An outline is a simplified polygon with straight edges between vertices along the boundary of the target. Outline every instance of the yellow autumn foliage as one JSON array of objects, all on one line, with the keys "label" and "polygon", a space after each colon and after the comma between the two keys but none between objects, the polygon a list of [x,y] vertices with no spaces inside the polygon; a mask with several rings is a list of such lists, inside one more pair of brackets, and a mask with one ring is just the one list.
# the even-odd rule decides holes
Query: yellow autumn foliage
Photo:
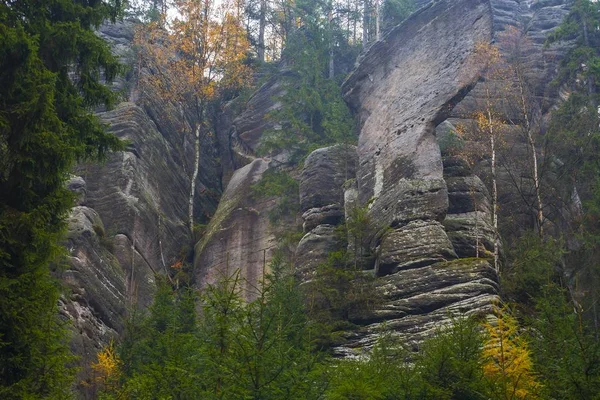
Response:
[{"label": "yellow autumn foliage", "polygon": [[491,387],[492,400],[519,400],[528,399],[533,400],[539,398],[538,394],[541,388],[534,372],[528,345],[524,337],[519,334],[519,328],[517,320],[504,308],[498,311],[495,319],[484,324],[488,337],[482,354],[484,375]]},{"label": "yellow autumn foliage", "polygon": [[98,352],[97,357],[98,361],[96,363],[92,363],[91,367],[93,372],[94,381],[102,386],[102,389],[113,389],[119,377],[121,364],[120,360],[116,352],[114,343],[111,341],[108,345]]}]

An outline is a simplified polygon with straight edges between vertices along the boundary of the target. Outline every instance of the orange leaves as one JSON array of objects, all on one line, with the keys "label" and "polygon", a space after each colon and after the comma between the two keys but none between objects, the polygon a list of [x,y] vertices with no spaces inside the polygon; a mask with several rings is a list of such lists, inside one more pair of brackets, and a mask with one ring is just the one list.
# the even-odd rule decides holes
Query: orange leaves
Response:
[{"label": "orange leaves", "polygon": [[143,66],[149,69],[150,74],[144,74],[141,81],[150,89],[157,92],[160,97],[192,106],[202,105],[219,95],[223,90],[234,89],[248,85],[251,81],[251,71],[245,62],[250,46],[242,25],[239,5],[226,1],[217,3],[213,0],[179,0],[175,2],[177,17],[165,25],[149,24],[140,28],[136,34],[136,41]]},{"label": "orange leaves", "polygon": [[495,46],[488,42],[477,42],[475,45],[475,60],[478,65],[488,67],[495,64],[499,62],[500,58],[500,53],[499,49]]},{"label": "orange leaves", "polygon": [[538,393],[541,387],[534,373],[527,342],[518,332],[518,322],[505,308],[497,312],[496,320],[483,324],[488,335],[488,339],[482,353],[484,375],[490,384],[494,399],[503,400],[530,399],[539,399]]}]

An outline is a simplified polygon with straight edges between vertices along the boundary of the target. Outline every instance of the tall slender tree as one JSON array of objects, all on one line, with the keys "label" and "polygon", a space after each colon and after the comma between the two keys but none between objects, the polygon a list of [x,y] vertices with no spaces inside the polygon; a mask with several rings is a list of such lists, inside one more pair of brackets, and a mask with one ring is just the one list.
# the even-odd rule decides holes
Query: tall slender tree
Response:
[{"label": "tall slender tree", "polygon": [[66,214],[73,204],[73,197],[65,186],[65,179],[76,161],[85,158],[101,158],[111,149],[121,148],[119,140],[106,132],[92,112],[94,106],[111,104],[114,96],[102,82],[103,77],[109,82],[121,69],[106,44],[93,31],[107,18],[116,18],[120,11],[120,2],[52,0],[0,1],[0,397],[6,399],[39,398],[69,398],[69,376],[65,364],[68,360],[65,332],[57,316],[58,287],[50,277],[50,264],[61,252],[59,242],[64,231]]},{"label": "tall slender tree", "polygon": [[[242,26],[241,15],[235,11],[241,9],[233,2],[223,2],[218,4],[212,0],[193,1],[189,0],[179,0],[174,3],[177,17],[169,23],[168,29],[164,29],[161,23],[152,23],[140,29],[135,37],[140,50],[140,55],[144,65],[151,71],[143,77],[145,85],[159,93],[162,98],[175,102],[181,114],[165,116],[176,121],[185,121],[179,126],[193,137],[194,155],[188,199],[188,223],[191,232],[194,226],[194,204],[199,170],[202,138],[209,133],[211,128],[207,115],[209,103],[215,99],[225,90],[238,88],[251,84],[251,71],[245,62],[248,54],[249,44]],[[161,20],[166,21],[167,16],[163,15]]]}]

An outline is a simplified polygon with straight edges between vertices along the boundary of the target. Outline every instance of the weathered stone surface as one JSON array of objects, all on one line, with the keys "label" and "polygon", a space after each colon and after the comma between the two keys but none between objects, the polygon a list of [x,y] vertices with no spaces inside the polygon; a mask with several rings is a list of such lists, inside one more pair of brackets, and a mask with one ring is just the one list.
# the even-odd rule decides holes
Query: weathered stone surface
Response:
[{"label": "weathered stone surface", "polygon": [[[292,72],[288,70],[284,70],[269,79],[254,93],[248,101],[241,114],[234,119],[230,136],[233,144],[232,148],[239,156],[252,158],[263,134],[266,130],[273,129],[277,129],[277,122],[267,117],[269,113],[281,108],[282,104],[279,99],[285,92],[284,80],[292,77]],[[243,165],[236,165],[237,169]]]},{"label": "weathered stone surface", "polygon": [[340,238],[333,225],[320,225],[309,232],[302,238],[297,247],[295,258],[295,270],[300,280],[305,282],[310,280],[316,271],[319,264],[327,261],[328,256],[331,252],[338,251],[343,249],[344,241]]},{"label": "weathered stone surface", "polygon": [[[433,134],[435,126],[444,120],[454,104],[467,93],[467,89],[476,80],[478,71],[470,57],[478,41],[490,41],[492,30],[488,2],[475,0],[439,1],[422,9],[392,31],[381,41],[372,46],[359,66],[344,83],[343,90],[346,99],[359,116],[361,127],[358,150],[359,156],[358,178],[361,202],[365,203],[373,196],[376,204],[383,192],[396,191],[404,186],[402,180],[437,180],[442,178],[442,164],[439,149]],[[396,208],[403,209],[400,201]]]},{"label": "weathered stone surface", "polygon": [[[489,209],[488,194],[480,179],[473,177],[470,166],[458,158],[450,160],[444,167],[434,128],[447,119],[455,105],[460,102],[477,81],[479,72],[472,56],[476,42],[490,42],[494,33],[494,27],[515,21],[507,17],[519,3],[515,1],[497,1],[491,7],[488,1],[461,0],[457,1],[437,1],[425,6],[402,24],[394,29],[380,42],[374,44],[363,57],[360,64],[343,86],[345,97],[359,117],[361,126],[358,149],[359,161],[356,190],[350,184],[346,192],[349,201],[369,205],[369,215],[374,225],[369,233],[371,249],[377,248],[376,281],[382,300],[372,312],[354,318],[363,327],[347,334],[347,343],[336,349],[339,355],[351,356],[373,345],[384,329],[416,345],[442,324],[449,323],[451,315],[489,312],[498,293],[495,272],[484,259],[455,259],[457,254],[442,222],[451,220],[455,212],[472,212],[479,208],[484,215]],[[438,133],[451,127],[449,123],[439,128]],[[463,234],[458,227],[452,234]]]},{"label": "weathered stone surface", "polygon": [[459,157],[445,156],[443,160],[444,174],[445,179],[453,177],[459,177],[468,176],[472,174],[472,169],[468,162],[463,158]]},{"label": "weathered stone surface", "polygon": [[374,248],[382,234],[390,227],[401,226],[415,220],[432,220],[443,221],[448,208],[448,197],[445,179],[438,179],[399,179],[397,183],[385,189],[380,195],[369,207],[369,214],[372,221],[374,230],[371,234],[371,244]]},{"label": "weathered stone surface", "polygon": [[85,187],[87,186],[85,181],[82,177],[78,176],[72,176],[67,182],[67,188],[72,192],[76,194],[77,200],[76,198],[77,205],[82,205],[85,201],[87,188]]},{"label": "weathered stone surface", "polygon": [[[256,151],[264,132],[273,129],[281,129],[281,125],[268,116],[269,114],[281,108],[282,104],[279,99],[285,92],[285,80],[290,78],[291,74],[290,70],[283,70],[269,78],[259,89],[254,92],[245,104],[241,104],[239,98],[226,103],[216,122],[216,134],[218,150],[220,157],[222,172],[222,180],[223,186],[227,185],[235,170],[244,166],[256,159]],[[256,76],[256,80],[261,79],[260,75]]]},{"label": "weathered stone surface", "polygon": [[417,347],[422,340],[431,335],[435,329],[450,323],[453,317],[476,314],[486,314],[492,311],[493,304],[499,300],[496,273],[485,259],[459,259],[451,261],[436,263],[425,267],[403,270],[379,279],[377,290],[383,300],[374,310],[355,321],[363,326],[345,336],[347,342],[335,349],[336,354],[343,356],[355,356],[372,347],[382,333],[387,332],[402,339],[404,343]]},{"label": "weathered stone surface", "polygon": [[491,218],[490,213],[480,212],[470,212],[459,214],[448,214],[443,224],[449,238],[458,257],[475,257],[477,253],[476,249],[479,248],[479,257],[489,257],[493,256],[495,235],[494,230],[490,222]]},{"label": "weathered stone surface", "polygon": [[345,182],[355,177],[357,157],[355,146],[343,145],[337,145],[316,150],[309,155],[305,161],[299,184],[300,208],[304,222],[303,228],[306,233],[322,224],[337,225],[343,222],[346,211],[344,205],[344,186]]},{"label": "weathered stone surface", "polygon": [[448,187],[448,193],[449,203],[448,214],[458,214],[477,210],[490,214],[491,208],[489,199],[490,197],[487,189],[479,177],[472,175],[464,177],[449,177],[445,179]]},{"label": "weathered stone surface", "polygon": [[344,191],[343,186],[346,181],[355,177],[356,173],[357,154],[356,153],[356,146],[340,145],[323,148],[314,151],[306,158],[300,181],[300,206],[302,212],[312,209],[336,204],[343,207],[344,197]]},{"label": "weathered stone surface", "polygon": [[[69,231],[66,245],[69,252],[69,268],[60,276],[70,290],[70,294],[62,299],[61,309],[73,322],[72,351],[81,357],[77,362],[81,369],[77,382],[89,379],[89,365],[95,361],[96,352],[112,338],[122,332],[129,307],[145,307],[151,303],[155,288],[154,275],[164,273],[173,263],[186,257],[191,245],[190,231],[187,227],[187,203],[193,159],[193,140],[180,125],[164,115],[179,107],[148,91],[141,100],[132,74],[127,74],[113,83],[113,88],[121,93],[124,100],[111,111],[100,110],[99,116],[111,132],[129,143],[124,151],[112,153],[103,164],[80,164],[74,171],[76,175],[66,185],[78,195],[78,207],[73,208],[69,221]],[[219,171],[216,161],[214,138],[204,137],[202,145],[201,164],[195,203],[196,216],[200,221],[214,210],[220,190]],[[109,42],[115,53],[124,64],[133,65],[131,45],[133,26],[131,22],[102,25],[98,34]],[[79,393],[82,398],[96,398],[87,388],[81,387]]]},{"label": "weathered stone surface", "polygon": [[370,48],[356,69],[345,82],[342,89],[346,100],[358,116],[361,127],[358,146],[359,164],[357,173],[358,203],[362,205],[369,203],[369,216],[373,223],[368,234],[371,249],[378,247],[377,274],[388,274],[403,268],[413,268],[456,257],[450,241],[441,223],[448,212],[448,196],[440,150],[435,135],[435,127],[447,118],[454,105],[464,97],[477,80],[479,71],[472,58],[476,43],[489,41],[492,36],[492,17],[488,2],[477,0],[446,1],[438,1],[424,7]]},{"label": "weathered stone surface", "polygon": [[222,197],[217,210],[210,222],[202,239],[195,246],[194,273],[197,285],[201,288],[231,276],[239,270],[246,299],[251,300],[258,296],[257,288],[270,259],[277,240],[272,232],[268,214],[276,202],[274,198],[256,199],[251,196],[251,186],[260,180],[265,171],[269,168],[269,163],[261,159],[256,159],[249,164],[235,171]]},{"label": "weathered stone surface", "polygon": [[344,210],[340,206],[339,204],[332,204],[324,207],[312,208],[303,213],[302,217],[304,221],[303,226],[303,231],[308,232],[322,224],[333,225],[338,225],[343,223],[345,214]]},{"label": "weathered stone surface", "polygon": [[[273,129],[283,129],[282,124],[270,117],[272,112],[282,108],[281,97],[285,92],[285,81],[292,77],[291,71],[285,68],[267,80],[250,98],[246,104],[229,103],[217,123],[217,139],[223,167],[223,183],[226,187],[217,211],[210,223],[204,236],[195,246],[195,274],[197,286],[201,288],[238,269],[246,285],[246,299],[253,299],[256,294],[259,281],[262,277],[264,264],[269,264],[273,250],[276,244],[276,229],[269,220],[269,213],[278,205],[278,198],[252,199],[250,186],[259,181],[265,172],[279,167],[287,163],[288,154],[284,151],[278,154],[272,154],[270,158],[257,158],[256,150],[264,133]],[[319,223],[317,213],[309,218],[315,223]],[[324,220],[330,220],[335,215],[323,215]],[[331,210],[326,210],[324,214],[336,214]],[[296,225],[295,221],[286,221],[291,225]],[[241,109],[236,116],[236,107]]]},{"label": "weathered stone surface", "polygon": [[417,220],[385,234],[380,245],[376,269],[377,275],[381,276],[391,274],[401,270],[421,267],[441,261],[457,258],[452,245],[445,233],[443,225],[436,221],[425,221]]},{"label": "weathered stone surface", "polygon": [[100,216],[92,209],[82,206],[77,206],[72,210],[68,220],[68,228],[66,246],[69,253],[69,268],[59,275],[67,290],[60,300],[60,312],[71,320],[73,334],[71,342],[72,352],[81,357],[77,388],[85,398],[86,390],[80,383],[91,375],[91,362],[95,359],[97,352],[123,329],[127,300],[125,274],[115,257],[110,252],[110,240],[106,235]]}]

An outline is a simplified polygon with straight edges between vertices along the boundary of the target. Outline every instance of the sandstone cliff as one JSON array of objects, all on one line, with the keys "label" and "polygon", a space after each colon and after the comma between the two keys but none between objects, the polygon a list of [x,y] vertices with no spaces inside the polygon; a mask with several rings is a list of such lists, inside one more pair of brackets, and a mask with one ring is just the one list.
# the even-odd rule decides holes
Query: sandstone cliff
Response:
[{"label": "sandstone cliff", "polygon": [[[544,91],[556,68],[556,59],[564,49],[542,47],[547,33],[558,25],[567,11],[565,1],[469,0],[442,0],[434,2],[420,1],[421,9],[361,55],[356,68],[343,85],[345,97],[359,121],[358,146],[333,146],[317,150],[306,159],[300,180],[300,220],[305,234],[297,247],[295,261],[299,278],[309,281],[317,265],[342,246],[334,229],[345,221],[353,208],[367,206],[371,224],[367,228],[368,255],[363,261],[368,274],[376,276],[377,307],[368,314],[352,317],[359,328],[346,334],[346,342],[335,350],[340,355],[352,356],[370,347],[383,330],[391,330],[417,347],[421,340],[455,314],[487,313],[498,298],[497,274],[485,258],[475,258],[478,243],[484,257],[492,251],[495,232],[489,223],[491,210],[484,161],[473,169],[460,158],[442,155],[437,139],[457,124],[468,121],[484,95],[486,82],[479,81],[479,69],[472,57],[476,43],[494,41],[507,26],[524,26],[535,47],[527,59],[538,81],[539,95],[548,98],[546,114],[557,94]],[[123,103],[100,116],[115,134],[129,142],[125,151],[114,154],[103,165],[80,165],[68,185],[81,196],[69,219],[69,266],[61,277],[71,291],[62,300],[63,313],[74,322],[73,349],[81,356],[80,365],[88,367],[99,348],[124,330],[124,318],[130,306],[146,306],[152,301],[155,274],[164,274],[173,263],[188,257],[191,238],[185,223],[193,147],[191,140],[163,116],[173,105],[151,95],[140,98],[136,75],[148,71],[134,71],[114,85],[125,94]],[[246,284],[246,298],[251,299],[276,246],[279,232],[268,217],[278,199],[251,196],[251,188],[268,171],[285,164],[285,157],[261,158],[254,154],[263,132],[278,127],[267,115],[279,107],[286,70],[268,80],[249,100],[240,113],[229,104],[217,120],[217,136],[204,138],[196,206],[198,221],[206,215],[212,216],[194,251],[194,279],[199,289],[238,269]],[[131,49],[132,26],[128,23],[104,26],[100,31],[127,64],[134,65]]]},{"label": "sandstone cliff", "polygon": [[[112,110],[98,114],[111,132],[127,142],[126,150],[112,154],[103,164],[84,164],[77,167],[68,186],[79,195],[78,203],[69,216],[69,228],[66,246],[69,254],[67,269],[60,275],[69,292],[62,299],[62,311],[73,323],[72,350],[80,357],[77,364],[83,368],[79,375],[79,381],[89,379],[89,368],[101,348],[124,331],[127,312],[137,307],[147,307],[152,301],[155,288],[155,274],[163,274],[176,262],[187,258],[190,251],[191,236],[187,224],[187,205],[193,156],[193,140],[166,119],[164,113],[174,106],[153,95],[140,96],[136,74],[148,72],[134,70],[113,84],[114,89],[122,93],[123,101]],[[201,171],[197,187],[196,206],[198,221],[213,213],[220,195],[220,168],[216,161],[216,145],[213,138],[204,138]],[[101,26],[99,34],[108,41],[125,65],[136,65],[132,48],[133,24],[129,22]],[[85,387],[81,386],[81,393],[87,394]]]}]

